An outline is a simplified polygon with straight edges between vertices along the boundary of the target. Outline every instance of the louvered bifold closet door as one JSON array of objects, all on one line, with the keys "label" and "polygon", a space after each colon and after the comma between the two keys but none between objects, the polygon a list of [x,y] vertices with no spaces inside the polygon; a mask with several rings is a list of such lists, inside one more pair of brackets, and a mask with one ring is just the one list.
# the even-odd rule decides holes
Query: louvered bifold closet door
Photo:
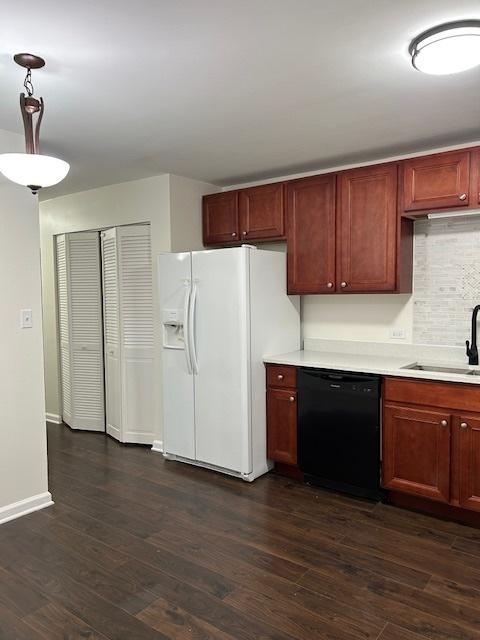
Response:
[{"label": "louvered bifold closet door", "polygon": [[66,237],[62,235],[56,237],[56,264],[57,286],[58,316],[58,321],[61,377],[60,375],[62,394],[62,418],[65,423],[71,425],[72,421],[72,399],[71,376],[71,364],[70,341],[69,318],[68,282],[67,259],[68,251]]},{"label": "louvered bifold closet door", "polygon": [[73,428],[94,431],[105,431],[103,348],[103,334],[99,232],[83,232],[58,236],[57,241],[57,272],[61,353],[63,412],[63,420]]},{"label": "louvered bifold closet door", "polygon": [[104,325],[105,380],[106,432],[117,439],[122,441],[122,422],[121,371],[120,360],[121,356],[120,341],[119,310],[119,289],[117,243],[117,229],[111,229],[101,233]]},{"label": "louvered bifold closet door", "polygon": [[122,377],[122,413],[123,441],[147,444],[153,444],[153,373],[154,351],[152,283],[152,263],[150,229],[149,225],[137,225],[117,228],[120,318],[120,335],[122,351],[121,361]]}]

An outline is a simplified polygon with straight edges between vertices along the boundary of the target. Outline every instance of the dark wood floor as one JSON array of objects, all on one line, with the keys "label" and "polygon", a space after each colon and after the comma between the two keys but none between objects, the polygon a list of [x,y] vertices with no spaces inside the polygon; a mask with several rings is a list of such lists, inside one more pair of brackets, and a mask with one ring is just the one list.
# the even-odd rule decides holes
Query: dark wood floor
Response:
[{"label": "dark wood floor", "polygon": [[71,432],[68,428],[51,425],[49,429],[50,484],[56,505],[0,527],[0,639],[86,639],[136,640],[166,638],[198,640],[318,639],[445,640],[480,639],[480,531],[379,504],[373,504],[319,491],[270,474],[250,484],[178,463],[168,462],[146,448],[119,445],[103,435]]}]

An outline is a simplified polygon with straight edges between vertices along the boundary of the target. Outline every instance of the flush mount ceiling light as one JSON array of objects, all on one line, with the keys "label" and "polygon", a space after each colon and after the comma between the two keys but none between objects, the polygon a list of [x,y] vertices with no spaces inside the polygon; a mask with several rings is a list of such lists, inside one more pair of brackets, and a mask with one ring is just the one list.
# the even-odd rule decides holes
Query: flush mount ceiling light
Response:
[{"label": "flush mount ceiling light", "polygon": [[443,75],[461,72],[474,67],[480,64],[480,20],[465,20],[444,24],[425,31],[412,41],[409,48],[413,66],[418,70],[428,74]]},{"label": "flush mount ceiling light", "polygon": [[[20,94],[20,107],[24,124],[26,148],[26,153],[6,153],[0,155],[0,172],[8,179],[18,184],[29,187],[35,195],[40,188],[54,185],[62,181],[66,176],[70,167],[68,163],[55,157],[39,154],[39,138],[40,126],[44,111],[44,103],[43,98],[38,99],[34,97],[34,91],[31,79],[31,70],[42,68],[46,62],[41,58],[31,54],[21,53],[14,56],[15,62],[28,70],[23,84],[28,95]],[[36,123],[34,128],[33,117],[36,116]]]}]

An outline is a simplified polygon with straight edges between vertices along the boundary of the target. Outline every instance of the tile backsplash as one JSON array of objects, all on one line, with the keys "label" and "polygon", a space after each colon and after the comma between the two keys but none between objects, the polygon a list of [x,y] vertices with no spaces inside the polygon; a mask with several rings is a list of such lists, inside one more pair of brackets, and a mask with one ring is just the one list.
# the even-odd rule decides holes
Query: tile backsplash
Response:
[{"label": "tile backsplash", "polygon": [[475,304],[480,304],[480,216],[470,217],[448,218],[432,220],[423,219],[415,222],[413,337],[413,342],[418,344],[463,345],[470,336],[471,311]]}]

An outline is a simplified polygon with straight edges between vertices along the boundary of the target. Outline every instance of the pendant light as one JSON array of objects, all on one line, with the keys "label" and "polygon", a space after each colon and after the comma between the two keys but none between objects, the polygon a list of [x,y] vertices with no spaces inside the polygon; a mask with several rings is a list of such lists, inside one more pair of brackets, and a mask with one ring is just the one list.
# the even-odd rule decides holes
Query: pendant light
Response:
[{"label": "pendant light", "polygon": [[414,68],[427,74],[442,75],[458,73],[472,68],[480,64],[480,20],[464,20],[444,24],[425,31],[413,40],[410,45],[409,50]]},{"label": "pendant light", "polygon": [[[41,58],[31,54],[21,53],[14,56],[15,62],[27,70],[24,85],[27,95],[23,92],[20,96],[20,107],[24,125],[26,149],[26,153],[8,153],[0,154],[0,172],[8,179],[18,184],[29,187],[34,195],[40,188],[52,186],[62,181],[68,173],[70,166],[67,162],[57,158],[39,154],[39,138],[40,126],[44,111],[44,103],[43,98],[38,99],[34,97],[34,91],[31,78],[31,70],[42,68],[46,62]],[[36,116],[36,124],[32,121]]]}]

